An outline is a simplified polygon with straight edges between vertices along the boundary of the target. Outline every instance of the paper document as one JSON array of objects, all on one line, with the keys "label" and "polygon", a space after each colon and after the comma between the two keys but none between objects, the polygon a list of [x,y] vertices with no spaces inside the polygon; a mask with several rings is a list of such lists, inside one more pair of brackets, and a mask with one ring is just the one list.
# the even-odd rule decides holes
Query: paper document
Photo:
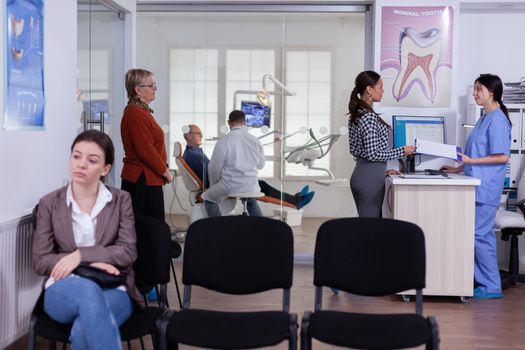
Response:
[{"label": "paper document", "polygon": [[416,153],[442,157],[448,158],[456,160],[461,160],[461,157],[456,152],[461,152],[461,148],[455,145],[451,145],[419,139],[415,140]]}]

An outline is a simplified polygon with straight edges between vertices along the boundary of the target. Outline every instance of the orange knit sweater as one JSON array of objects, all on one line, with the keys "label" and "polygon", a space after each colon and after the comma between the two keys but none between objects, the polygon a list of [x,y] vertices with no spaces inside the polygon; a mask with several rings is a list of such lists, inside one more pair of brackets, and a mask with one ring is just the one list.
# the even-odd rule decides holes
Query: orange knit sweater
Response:
[{"label": "orange knit sweater", "polygon": [[121,178],[132,183],[136,183],[141,173],[144,172],[147,185],[152,186],[161,186],[165,184],[165,179],[162,174],[167,170],[167,157],[163,131],[150,112],[135,105],[127,105],[124,111],[121,123],[121,136],[125,154],[123,162],[124,162]]}]

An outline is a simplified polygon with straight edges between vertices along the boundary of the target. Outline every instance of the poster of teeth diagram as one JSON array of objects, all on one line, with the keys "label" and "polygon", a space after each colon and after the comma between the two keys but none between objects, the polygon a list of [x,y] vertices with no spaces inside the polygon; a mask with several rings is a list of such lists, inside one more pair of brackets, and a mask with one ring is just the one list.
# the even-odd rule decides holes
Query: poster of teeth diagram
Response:
[{"label": "poster of teeth diagram", "polygon": [[430,7],[416,6],[388,6],[382,8],[381,28],[380,73],[382,77],[385,91],[382,102],[383,106],[400,107],[449,107],[451,98],[452,66],[452,47],[453,6]]},{"label": "poster of teeth diagram", "polygon": [[6,31],[6,55],[5,66],[6,78],[4,82],[4,129],[9,130],[32,129],[42,129],[44,125],[44,84],[43,63],[43,0],[7,0],[6,5]]}]

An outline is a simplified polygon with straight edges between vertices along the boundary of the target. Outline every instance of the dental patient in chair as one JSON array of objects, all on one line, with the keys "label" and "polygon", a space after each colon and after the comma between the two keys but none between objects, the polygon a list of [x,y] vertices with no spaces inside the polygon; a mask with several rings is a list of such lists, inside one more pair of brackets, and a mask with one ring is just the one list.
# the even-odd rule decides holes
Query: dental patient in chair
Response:
[{"label": "dental patient in chair", "polygon": [[[186,162],[203,183],[205,189],[209,188],[208,169],[209,158],[204,153],[201,147],[202,143],[203,135],[200,128],[196,125],[188,125],[187,131],[184,135],[187,145],[183,157]],[[308,185],[304,186],[301,191],[293,195],[280,191],[273,187],[263,180],[258,181],[262,193],[266,196],[277,200],[272,202],[293,208],[299,210],[311,201],[315,193],[314,191],[309,191]]]}]

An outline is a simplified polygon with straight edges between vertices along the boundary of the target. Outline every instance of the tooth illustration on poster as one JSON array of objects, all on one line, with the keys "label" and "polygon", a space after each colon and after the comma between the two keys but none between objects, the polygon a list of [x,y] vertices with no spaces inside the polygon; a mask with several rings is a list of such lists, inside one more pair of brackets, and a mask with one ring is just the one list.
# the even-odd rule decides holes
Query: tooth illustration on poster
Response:
[{"label": "tooth illustration on poster", "polygon": [[381,105],[400,107],[449,107],[451,98],[452,66],[452,28],[453,6],[429,7],[387,6],[382,8],[380,73],[383,79],[385,94]]}]

